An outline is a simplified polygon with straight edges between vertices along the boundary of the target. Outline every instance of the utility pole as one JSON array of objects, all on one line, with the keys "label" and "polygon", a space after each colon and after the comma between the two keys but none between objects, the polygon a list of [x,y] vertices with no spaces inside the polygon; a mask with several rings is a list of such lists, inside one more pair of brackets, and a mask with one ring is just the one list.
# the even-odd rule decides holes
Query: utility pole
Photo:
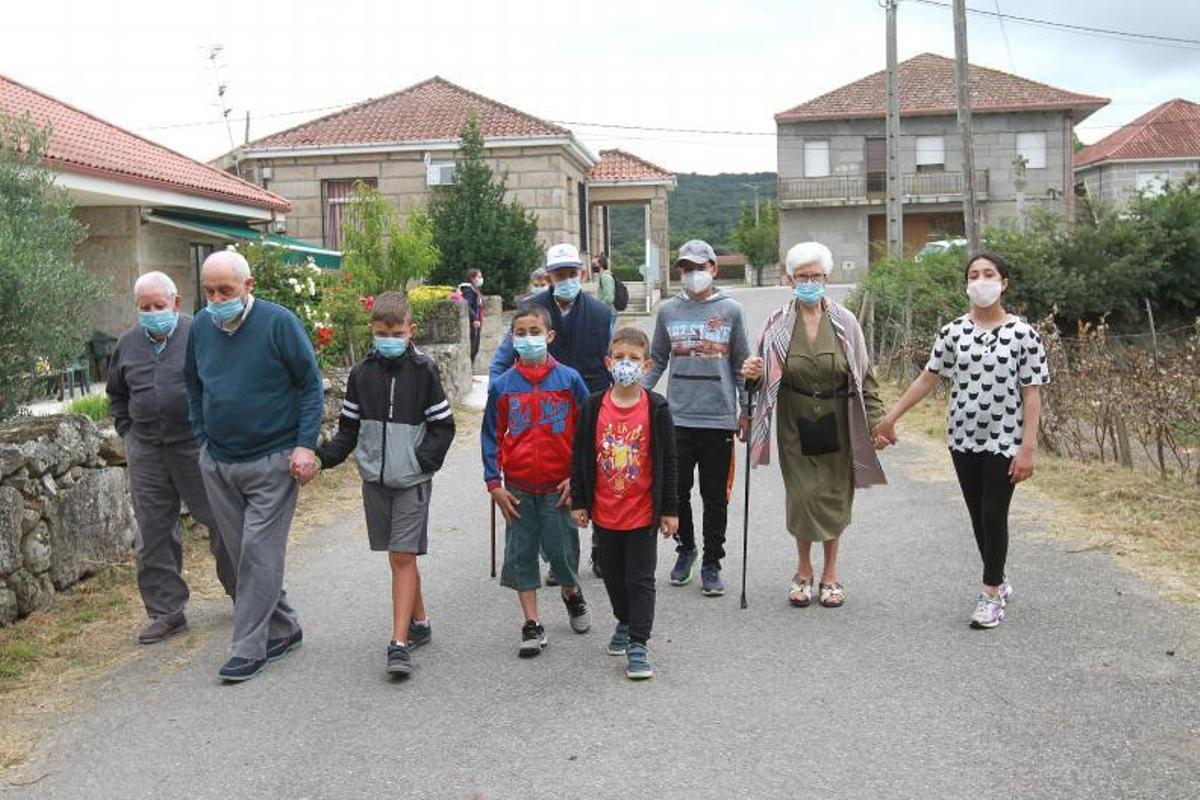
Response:
[{"label": "utility pole", "polygon": [[757,184],[747,183],[742,183],[741,186],[752,190],[754,199],[754,220],[756,228],[759,224],[759,188]]},{"label": "utility pole", "polygon": [[893,258],[903,258],[903,231],[902,186],[899,149],[900,139],[900,103],[897,61],[897,0],[887,0],[886,35],[886,140],[887,150],[886,203],[888,257]]},{"label": "utility pole", "polygon": [[970,254],[979,253],[980,242],[976,209],[975,174],[975,164],[971,125],[970,97],[965,0],[954,0],[953,9],[956,67],[957,101],[957,120],[962,145],[963,159],[963,209],[965,230]]}]

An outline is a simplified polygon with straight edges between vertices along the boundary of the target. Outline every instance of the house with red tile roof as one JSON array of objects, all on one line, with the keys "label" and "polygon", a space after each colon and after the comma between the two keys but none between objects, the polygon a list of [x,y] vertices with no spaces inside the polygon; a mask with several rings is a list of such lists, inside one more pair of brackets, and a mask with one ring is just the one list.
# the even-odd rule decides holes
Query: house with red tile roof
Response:
[{"label": "house with red tile roof", "polygon": [[[649,268],[653,278],[661,282],[662,290],[669,294],[671,255],[668,251],[668,192],[673,191],[677,183],[676,176],[668,170],[621,149],[600,150],[600,159],[585,177],[591,215],[589,252],[596,254],[611,252],[609,210],[611,206],[638,204],[645,206],[645,239],[656,244],[655,252],[647,252],[644,266]],[[631,292],[630,304],[639,308],[641,287],[629,287]]]},{"label": "house with red tile roof", "polygon": [[1200,104],[1178,98],[1163,103],[1074,155],[1076,187],[1091,200],[1121,205],[1137,192],[1158,193],[1167,183],[1177,183],[1190,176],[1200,176]]},{"label": "house with red tile roof", "polygon": [[[136,321],[131,289],[138,276],[155,269],[171,275],[181,293],[186,310],[198,308],[202,301],[198,283],[199,267],[207,253],[238,241],[271,235],[280,246],[289,246],[267,230],[289,210],[289,202],[277,194],[164,147],[0,74],[0,114],[18,118],[27,116],[36,127],[50,131],[43,162],[56,172],[56,183],[67,191],[74,202],[76,217],[87,226],[88,234],[77,254],[88,270],[112,282],[112,296],[96,301],[96,328],[112,335],[120,332]],[[330,259],[336,256],[292,241],[297,256]]]},{"label": "house with red tile roof", "polygon": [[[855,283],[886,247],[884,194],[886,181],[885,73],[881,71],[776,114],[781,253],[798,241],[814,239],[828,244],[835,256],[834,281]],[[975,152],[977,209],[984,227],[1016,218],[1026,209],[1038,206],[1066,215],[1072,214],[1073,160],[1073,126],[1109,102],[1107,98],[1072,92],[991,68],[968,66]],[[957,129],[954,60],[927,52],[900,63],[898,72],[901,119],[900,154],[905,254],[912,254],[929,241],[962,236],[964,229],[962,213],[963,180],[961,143]]]},{"label": "house with red tile roof", "polygon": [[571,131],[435,76],[389,95],[370,100],[253,141],[216,162],[228,168],[235,157],[242,174],[292,201],[287,232],[312,244],[338,249],[344,208],[355,182],[362,181],[375,187],[403,211],[414,203],[425,205],[435,187],[452,182],[460,132],[472,111],[478,118],[491,168],[507,177],[508,198],[519,200],[536,215],[545,245],[569,242],[588,250],[586,176],[599,161]]}]

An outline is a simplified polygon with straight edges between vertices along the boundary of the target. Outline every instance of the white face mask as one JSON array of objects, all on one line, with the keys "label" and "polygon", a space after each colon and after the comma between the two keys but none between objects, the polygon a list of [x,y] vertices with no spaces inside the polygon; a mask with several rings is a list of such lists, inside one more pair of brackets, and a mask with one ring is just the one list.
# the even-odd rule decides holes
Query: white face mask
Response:
[{"label": "white face mask", "polygon": [[700,294],[706,291],[712,283],[713,277],[711,273],[708,269],[698,269],[684,272],[682,278],[682,284],[687,291],[692,294]]},{"label": "white face mask", "polygon": [[476,288],[480,288],[484,285],[484,280],[483,276],[477,276],[474,281],[474,285]]},{"label": "white face mask", "polygon": [[1003,290],[1001,280],[981,279],[968,283],[966,291],[973,304],[980,308],[989,308],[999,300]]}]

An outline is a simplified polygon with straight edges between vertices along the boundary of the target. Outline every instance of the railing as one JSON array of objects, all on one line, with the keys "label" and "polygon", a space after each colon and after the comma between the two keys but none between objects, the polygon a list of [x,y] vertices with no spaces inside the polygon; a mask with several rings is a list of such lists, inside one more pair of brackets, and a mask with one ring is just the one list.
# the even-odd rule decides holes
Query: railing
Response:
[{"label": "railing", "polygon": [[[867,203],[882,202],[886,184],[879,173],[865,174],[839,175],[815,178],[780,178],[778,184],[778,197],[781,202],[810,203]],[[926,198],[961,196],[963,192],[963,175],[958,172],[923,172],[902,174],[902,192],[906,200],[920,200]],[[975,189],[977,195],[986,195],[989,190],[989,173],[987,169],[976,170]]]}]

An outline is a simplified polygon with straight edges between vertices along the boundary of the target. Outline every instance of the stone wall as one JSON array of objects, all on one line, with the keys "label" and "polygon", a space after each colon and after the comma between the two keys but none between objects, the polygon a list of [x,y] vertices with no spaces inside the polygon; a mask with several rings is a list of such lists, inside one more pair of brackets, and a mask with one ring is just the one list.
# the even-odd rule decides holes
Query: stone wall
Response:
[{"label": "stone wall", "polygon": [[79,415],[56,415],[43,417],[18,417],[0,424],[0,626],[52,604],[54,593],[67,588],[110,563],[125,561],[134,538],[134,522],[122,449],[106,439],[91,420]]},{"label": "stone wall", "polygon": [[471,374],[468,312],[465,301],[447,301],[440,304],[420,322],[414,342],[420,350],[432,358],[438,366],[444,390],[452,406],[457,404],[471,391]]}]

